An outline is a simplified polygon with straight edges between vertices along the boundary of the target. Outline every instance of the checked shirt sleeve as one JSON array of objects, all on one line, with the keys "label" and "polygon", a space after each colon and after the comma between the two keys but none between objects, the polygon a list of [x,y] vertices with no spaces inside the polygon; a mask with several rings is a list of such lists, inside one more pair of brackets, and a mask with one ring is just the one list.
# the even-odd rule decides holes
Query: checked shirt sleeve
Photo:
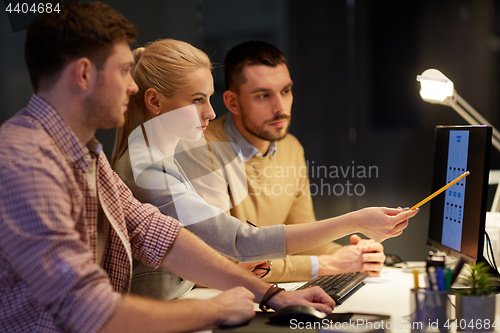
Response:
[{"label": "checked shirt sleeve", "polygon": [[77,221],[82,212],[76,209],[79,198],[69,191],[67,177],[56,163],[30,158],[28,163],[22,161],[0,166],[0,258],[3,267],[8,267],[2,274],[11,286],[3,289],[0,296],[9,304],[9,309],[0,309],[0,317],[13,327],[23,327],[23,316],[38,315],[38,327],[51,327],[55,324],[62,332],[93,332],[98,330],[110,316],[122,297],[114,291],[105,272],[93,261],[93,252],[82,242],[82,233],[77,230],[78,226]]},{"label": "checked shirt sleeve", "polygon": [[147,266],[158,268],[166,252],[173,242],[178,232],[182,225],[175,219],[162,213],[154,206],[150,204],[143,204],[135,198],[130,190],[117,174],[112,171],[106,159],[102,165],[104,172],[113,178],[113,184],[116,184],[118,195],[120,199],[120,207],[114,207],[115,203],[110,202],[112,209],[122,209],[125,217],[127,230],[134,258],[138,259]]}]

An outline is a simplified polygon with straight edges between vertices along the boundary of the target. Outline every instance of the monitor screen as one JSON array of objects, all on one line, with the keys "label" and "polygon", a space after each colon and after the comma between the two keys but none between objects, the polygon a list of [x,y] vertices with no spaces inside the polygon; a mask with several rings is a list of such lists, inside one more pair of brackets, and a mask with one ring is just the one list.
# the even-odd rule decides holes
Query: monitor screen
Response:
[{"label": "monitor screen", "polygon": [[427,243],[432,247],[449,255],[463,258],[467,263],[474,264],[477,260],[484,261],[483,252],[486,210],[488,193],[488,182],[490,159],[492,128],[488,126],[437,126],[436,131],[434,165],[432,185],[432,192],[436,191],[468,170],[470,175],[461,180],[436,197],[431,201],[428,237]]}]

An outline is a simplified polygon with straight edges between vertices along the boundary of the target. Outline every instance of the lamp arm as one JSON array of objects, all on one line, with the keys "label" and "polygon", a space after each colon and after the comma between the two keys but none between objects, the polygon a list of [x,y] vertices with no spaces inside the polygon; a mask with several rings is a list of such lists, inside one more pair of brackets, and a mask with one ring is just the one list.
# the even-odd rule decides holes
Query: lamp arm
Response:
[{"label": "lamp arm", "polygon": [[490,123],[478,112],[468,103],[455,91],[454,94],[458,103],[472,116],[482,125],[488,125],[492,127],[493,136],[498,140],[499,138],[500,140],[500,132]]},{"label": "lamp arm", "polygon": [[492,140],[492,144],[499,152],[500,150],[500,141],[497,139],[493,137]]},{"label": "lamp arm", "polygon": [[485,125],[492,125],[478,112],[466,101],[455,91],[454,95],[458,103],[464,107],[468,112],[482,124]]},{"label": "lamp arm", "polygon": [[472,125],[488,125],[492,127],[492,145],[500,152],[500,132],[483,117],[471,106],[459,95],[455,90],[453,96],[447,98],[447,101],[452,108],[465,120]]},{"label": "lamp arm", "polygon": [[456,95],[454,93],[454,96],[450,97],[447,98],[449,104],[448,105],[452,107],[459,115],[471,125],[482,125],[478,121],[463,108],[458,104],[455,98],[452,98]]}]

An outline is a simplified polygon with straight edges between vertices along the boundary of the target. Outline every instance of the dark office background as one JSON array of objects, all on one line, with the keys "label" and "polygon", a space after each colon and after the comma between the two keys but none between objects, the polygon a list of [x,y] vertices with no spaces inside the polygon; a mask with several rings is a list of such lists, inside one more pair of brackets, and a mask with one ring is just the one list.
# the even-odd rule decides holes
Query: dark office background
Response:
[{"label": "dark office background", "polygon": [[[310,177],[315,191],[324,192],[313,197],[317,218],[321,219],[369,206],[412,206],[430,193],[433,156],[434,129],[437,124],[466,124],[450,107],[426,103],[421,100],[416,76],[429,68],[437,68],[453,81],[459,94],[498,128],[500,121],[499,106],[500,70],[500,3],[493,0],[376,0],[243,0],[156,0],[134,1],[104,0],[110,5],[121,12],[136,25],[139,33],[138,45],[161,38],[173,38],[187,41],[207,52],[216,64],[213,106],[219,116],[226,112],[221,96],[224,89],[221,65],[225,52],[236,43],[252,39],[265,40],[278,46],[288,56],[293,84],[294,101],[291,132],[303,143],[310,166],[343,167],[372,168],[371,178],[350,177],[346,178]],[[26,104],[32,91],[23,58],[24,31],[13,33],[6,14],[0,5],[0,124]],[[386,252],[398,254],[409,260],[423,260],[429,248],[425,245],[429,215],[429,205],[425,205],[400,237],[384,241]],[[114,131],[99,131],[97,135],[109,157],[114,141]],[[500,153],[492,151],[492,168],[500,169]],[[359,196],[347,194],[346,181],[357,186]]]}]

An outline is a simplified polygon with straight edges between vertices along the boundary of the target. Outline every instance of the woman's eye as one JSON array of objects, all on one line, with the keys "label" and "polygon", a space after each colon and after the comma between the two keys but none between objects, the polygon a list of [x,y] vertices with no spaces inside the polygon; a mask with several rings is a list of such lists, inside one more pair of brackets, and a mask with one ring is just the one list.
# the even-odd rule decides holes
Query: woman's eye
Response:
[{"label": "woman's eye", "polygon": [[196,104],[198,104],[202,102],[203,98],[196,98],[198,99],[194,99],[193,102]]}]

